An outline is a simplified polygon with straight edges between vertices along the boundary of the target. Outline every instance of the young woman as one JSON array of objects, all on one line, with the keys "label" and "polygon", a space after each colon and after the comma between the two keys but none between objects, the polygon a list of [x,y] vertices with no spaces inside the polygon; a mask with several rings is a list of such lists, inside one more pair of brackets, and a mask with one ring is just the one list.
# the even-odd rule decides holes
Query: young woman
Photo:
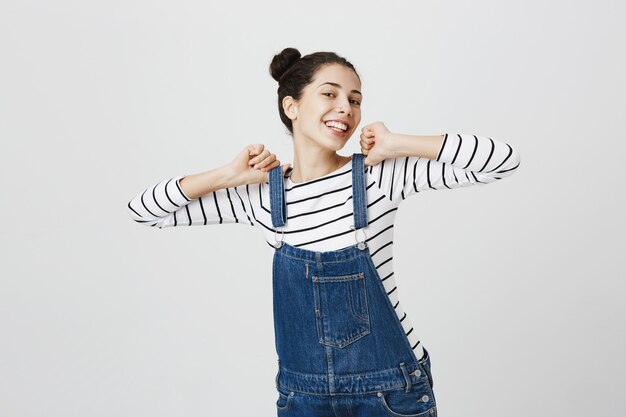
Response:
[{"label": "young woman", "polygon": [[278,393],[277,413],[286,416],[437,416],[429,354],[401,306],[392,265],[393,228],[396,211],[403,200],[422,191],[448,189],[492,183],[514,173],[521,161],[518,152],[506,143],[480,135],[456,134],[419,136],[391,133],[381,121],[365,125],[360,132],[361,151],[350,156],[337,155],[361,123],[361,81],[353,65],[333,52],[318,52],[302,57],[297,49],[287,48],[273,58],[269,72],[278,82],[278,112],[294,141],[294,163],[284,165],[262,144],[247,145],[231,162],[219,168],[192,175],[180,175],[155,183],[128,202],[128,215],[141,224],[158,227],[236,223],[257,227],[274,251],[273,271],[274,319],[278,369],[275,382]]}]

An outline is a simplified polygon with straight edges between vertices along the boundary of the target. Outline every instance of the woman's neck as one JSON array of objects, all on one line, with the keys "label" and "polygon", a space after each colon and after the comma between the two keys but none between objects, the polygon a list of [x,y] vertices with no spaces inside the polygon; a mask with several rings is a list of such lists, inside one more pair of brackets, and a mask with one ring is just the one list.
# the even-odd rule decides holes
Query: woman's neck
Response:
[{"label": "woman's neck", "polygon": [[292,183],[298,183],[307,182],[324,176],[344,166],[351,158],[339,155],[333,150],[315,148],[299,146],[294,141],[294,156],[293,169],[290,175]]}]

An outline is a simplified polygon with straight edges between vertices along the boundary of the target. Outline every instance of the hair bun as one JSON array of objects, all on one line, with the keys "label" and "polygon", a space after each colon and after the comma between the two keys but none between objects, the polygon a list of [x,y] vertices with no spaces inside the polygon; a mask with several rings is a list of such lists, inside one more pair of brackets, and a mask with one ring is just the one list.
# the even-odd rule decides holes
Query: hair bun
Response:
[{"label": "hair bun", "polygon": [[274,56],[271,62],[269,70],[271,75],[276,81],[280,81],[280,79],[286,71],[296,63],[301,57],[300,52],[295,48],[288,47],[284,49],[278,54]]}]

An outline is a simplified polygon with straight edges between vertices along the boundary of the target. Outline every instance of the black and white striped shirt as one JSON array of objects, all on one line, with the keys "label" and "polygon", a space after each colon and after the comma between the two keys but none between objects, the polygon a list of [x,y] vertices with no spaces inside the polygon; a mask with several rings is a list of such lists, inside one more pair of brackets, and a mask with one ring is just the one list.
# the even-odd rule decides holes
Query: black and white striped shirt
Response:
[{"label": "black and white striped shirt", "polygon": [[[519,153],[508,144],[488,137],[465,134],[445,135],[438,157],[434,160],[418,157],[401,157],[385,160],[374,166],[365,166],[369,225],[364,230],[372,259],[417,358],[422,358],[423,352],[418,335],[400,304],[393,269],[393,229],[396,212],[400,203],[411,195],[428,190],[443,190],[495,182],[514,173],[521,163]],[[163,227],[236,223],[254,226],[262,232],[268,245],[273,246],[275,235],[271,220],[268,183],[251,184],[217,190],[193,200],[189,199],[178,184],[185,175],[180,175],[154,184],[138,194],[128,203],[127,210],[133,220],[147,226]],[[333,251],[355,244],[355,232],[350,227],[353,223],[352,186],[352,163],[346,165],[322,177],[301,183],[294,183],[286,177],[285,190],[287,217],[283,239],[287,244],[313,251]]]}]

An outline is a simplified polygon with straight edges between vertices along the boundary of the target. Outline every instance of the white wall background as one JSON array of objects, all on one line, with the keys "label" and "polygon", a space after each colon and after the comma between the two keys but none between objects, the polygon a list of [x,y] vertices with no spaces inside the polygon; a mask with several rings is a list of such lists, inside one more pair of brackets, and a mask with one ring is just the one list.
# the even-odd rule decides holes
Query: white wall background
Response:
[{"label": "white wall background", "polygon": [[[320,50],[333,50],[353,62],[363,79],[363,125],[380,119],[393,131],[410,134],[474,133],[504,140],[518,149],[523,161],[516,175],[489,186],[425,193],[404,202],[397,216],[394,263],[402,301],[430,354],[440,417],[623,416],[626,412],[624,213],[626,81],[624,3],[616,0],[590,1],[317,1],[213,2],[184,0],[4,1],[0,7],[0,239],[0,416],[274,416],[276,359],[271,304],[271,250],[256,229],[234,225],[156,229],[134,224],[126,214],[126,202],[150,184],[174,175],[200,172],[228,163],[245,144],[262,142],[285,162],[291,161],[291,144],[275,108],[277,84],[267,72],[272,55],[291,45],[305,54]],[[357,134],[341,154],[359,151]]]}]

